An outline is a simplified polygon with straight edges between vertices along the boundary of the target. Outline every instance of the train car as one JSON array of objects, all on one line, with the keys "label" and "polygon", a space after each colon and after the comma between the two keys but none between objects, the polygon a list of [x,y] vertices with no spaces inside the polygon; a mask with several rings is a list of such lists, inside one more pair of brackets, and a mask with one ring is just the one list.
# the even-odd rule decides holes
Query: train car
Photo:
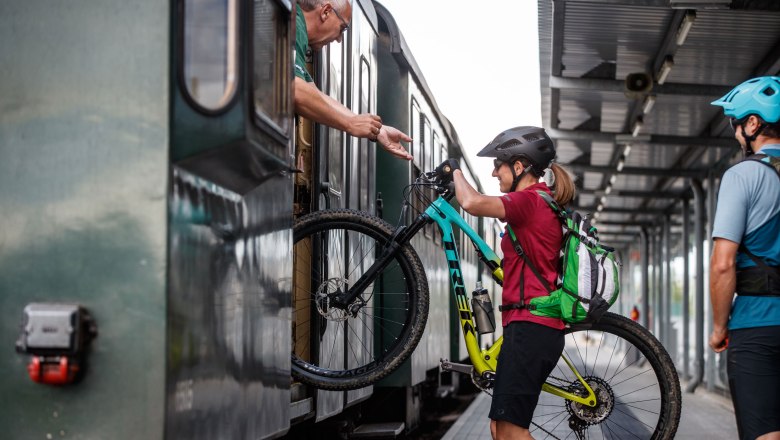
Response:
[{"label": "train car", "polygon": [[[390,13],[377,2],[354,0],[352,23],[344,39],[311,56],[310,68],[319,88],[358,113],[371,112],[414,137],[412,163],[393,158],[373,143],[294,117],[292,106],[294,3],[287,0],[177,0],[166,5],[143,0],[130,6],[111,0],[96,6],[35,1],[0,6],[0,36],[8,43],[0,48],[5,79],[0,83],[0,183],[0,293],[4,341],[18,340],[19,355],[0,357],[0,390],[15,401],[0,417],[9,438],[67,437],[135,439],[296,438],[307,433],[349,432],[391,397],[390,417],[409,433],[419,424],[423,397],[454,391],[458,381],[438,374],[439,358],[464,359],[461,330],[452,318],[454,305],[439,232],[429,226],[413,243],[426,267],[432,299],[427,329],[413,357],[392,376],[374,386],[346,392],[322,391],[290,380],[290,350],[310,350],[314,337],[300,330],[293,274],[318,256],[291,254],[293,218],[311,211],[339,207],[363,210],[397,224],[403,186],[447,157],[462,158],[464,173],[474,174],[452,126],[440,110]],[[476,256],[468,245],[462,248],[465,281],[471,289],[481,275]],[[326,344],[344,337],[329,329],[321,335]],[[484,228],[476,218],[467,218],[474,228]]]},{"label": "train car", "polygon": [[17,341],[18,354],[0,356],[0,389],[7,402],[0,416],[5,439],[52,438],[175,439],[272,438],[290,429],[290,398],[290,283],[293,260],[287,251],[292,245],[292,3],[287,0],[213,0],[66,2],[35,1],[3,3],[0,9],[2,76],[0,95],[0,305],[3,314],[2,341]]}]

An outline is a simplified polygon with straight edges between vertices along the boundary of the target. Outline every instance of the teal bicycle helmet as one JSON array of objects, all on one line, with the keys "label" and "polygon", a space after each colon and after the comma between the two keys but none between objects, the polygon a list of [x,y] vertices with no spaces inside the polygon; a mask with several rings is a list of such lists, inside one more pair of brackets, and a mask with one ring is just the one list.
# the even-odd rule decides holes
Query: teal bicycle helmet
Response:
[{"label": "teal bicycle helmet", "polygon": [[739,85],[721,98],[710,104],[723,107],[725,116],[740,120],[754,114],[760,117],[766,122],[773,124],[780,121],[780,77],[774,76],[765,76],[748,80]]}]

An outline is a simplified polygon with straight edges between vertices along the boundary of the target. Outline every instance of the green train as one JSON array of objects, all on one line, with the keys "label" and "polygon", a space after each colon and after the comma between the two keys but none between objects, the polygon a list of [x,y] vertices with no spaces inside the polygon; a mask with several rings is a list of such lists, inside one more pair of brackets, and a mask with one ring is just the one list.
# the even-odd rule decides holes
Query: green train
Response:
[{"label": "green train", "polygon": [[[410,359],[396,372],[373,387],[344,392],[316,390],[291,379],[291,349],[316,346],[312,338],[296,331],[294,268],[318,257],[294,254],[292,226],[296,217],[315,210],[340,207],[363,210],[397,224],[405,185],[449,156],[459,158],[472,183],[480,185],[452,125],[441,112],[392,15],[378,2],[354,0],[352,23],[342,43],[333,43],[311,59],[311,71],[319,88],[357,112],[379,113],[384,122],[412,135],[412,162],[392,158],[372,143],[294,116],[292,103],[294,3],[288,0],[58,1],[32,0],[0,4],[0,188],[0,300],[2,341],[18,350],[0,357],[0,391],[8,400],[0,417],[6,438],[227,439],[346,435],[375,421],[394,422],[398,433],[417,430],[425,398],[457,391],[460,379],[439,372],[439,359],[463,360],[467,355],[455,317],[441,238],[431,226],[413,242],[425,266],[431,292],[431,312],[423,339]],[[471,248],[462,248],[464,285],[472,288],[480,278],[495,293],[499,293]],[[497,244],[498,225],[465,215],[469,223]]]}]

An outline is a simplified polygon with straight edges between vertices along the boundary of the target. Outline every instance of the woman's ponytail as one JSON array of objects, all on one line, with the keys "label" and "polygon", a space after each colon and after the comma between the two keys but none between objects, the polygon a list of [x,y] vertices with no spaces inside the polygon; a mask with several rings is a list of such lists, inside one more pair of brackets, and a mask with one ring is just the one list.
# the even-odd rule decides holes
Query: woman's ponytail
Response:
[{"label": "woman's ponytail", "polygon": [[552,186],[554,197],[559,206],[563,207],[572,201],[576,194],[576,190],[573,179],[569,171],[565,168],[553,162],[550,166],[554,176],[554,182]]}]

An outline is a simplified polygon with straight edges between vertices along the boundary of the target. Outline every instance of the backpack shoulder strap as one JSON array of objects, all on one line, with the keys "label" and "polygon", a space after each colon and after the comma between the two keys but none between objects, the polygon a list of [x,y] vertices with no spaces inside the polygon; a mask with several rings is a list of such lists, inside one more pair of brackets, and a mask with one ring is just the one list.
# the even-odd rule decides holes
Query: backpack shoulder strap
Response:
[{"label": "backpack shoulder strap", "polygon": [[779,179],[780,177],[780,158],[775,157],[764,154],[754,154],[745,158],[744,160],[749,160],[760,163],[770,168],[776,172]]},{"label": "backpack shoulder strap", "polygon": [[562,209],[550,194],[545,191],[541,190],[536,190],[537,194],[542,198],[553,211],[560,220],[565,224],[566,214],[565,210]]},{"label": "backpack shoulder strap", "polygon": [[[536,268],[534,264],[530,260],[523,250],[519,242],[510,225],[508,223],[506,228],[509,233],[514,249],[516,252],[524,261],[529,267],[545,289],[549,292],[553,292],[549,285]],[[525,300],[524,299],[521,291],[521,301]],[[522,289],[522,282],[521,287]]]}]

